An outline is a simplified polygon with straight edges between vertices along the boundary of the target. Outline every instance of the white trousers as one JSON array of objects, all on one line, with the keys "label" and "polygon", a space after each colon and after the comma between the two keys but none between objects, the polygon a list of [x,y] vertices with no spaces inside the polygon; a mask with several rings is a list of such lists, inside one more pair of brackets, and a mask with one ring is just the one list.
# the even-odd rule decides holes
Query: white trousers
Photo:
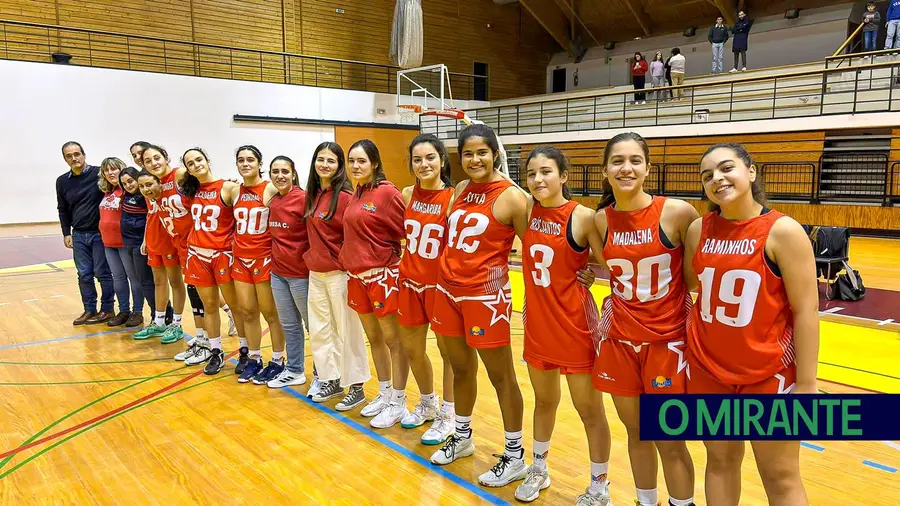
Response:
[{"label": "white trousers", "polygon": [[310,272],[308,303],[310,344],[317,373],[320,381],[341,379],[341,387],[364,383],[371,378],[367,349],[362,325],[357,314],[348,305],[348,273],[341,271],[334,271],[325,273]]}]

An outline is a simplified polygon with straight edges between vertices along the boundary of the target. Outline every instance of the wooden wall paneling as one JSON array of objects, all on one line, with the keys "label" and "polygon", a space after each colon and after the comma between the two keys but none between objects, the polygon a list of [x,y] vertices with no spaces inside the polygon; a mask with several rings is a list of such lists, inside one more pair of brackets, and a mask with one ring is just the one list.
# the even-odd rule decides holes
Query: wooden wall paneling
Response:
[{"label": "wooden wall paneling", "polygon": [[[345,150],[345,158],[349,155],[350,146],[355,142],[361,139],[370,139],[375,143],[379,150],[388,180],[401,189],[415,183],[415,178],[409,171],[409,163],[407,159],[408,146],[414,137],[419,134],[417,130],[373,127],[355,127],[335,126],[335,141]],[[348,165],[347,170],[349,176],[350,170]]]},{"label": "wooden wall paneling", "polygon": [[57,0],[60,26],[108,31],[190,41],[191,37],[191,22],[190,1],[184,0]]},{"label": "wooden wall paneling", "polygon": [[56,24],[56,5],[55,0],[33,0],[29,1],[15,0],[0,0],[0,19],[5,19],[15,21],[50,24]]},{"label": "wooden wall paneling", "polygon": [[281,51],[283,47],[281,1],[267,0],[193,0],[194,38],[195,42],[233,46],[260,50]]},{"label": "wooden wall paneling", "polygon": [[[313,56],[320,56],[384,64],[388,64],[394,4],[393,0],[306,0],[301,3],[303,47],[304,53]],[[336,9],[343,9],[344,13],[337,13]]]}]

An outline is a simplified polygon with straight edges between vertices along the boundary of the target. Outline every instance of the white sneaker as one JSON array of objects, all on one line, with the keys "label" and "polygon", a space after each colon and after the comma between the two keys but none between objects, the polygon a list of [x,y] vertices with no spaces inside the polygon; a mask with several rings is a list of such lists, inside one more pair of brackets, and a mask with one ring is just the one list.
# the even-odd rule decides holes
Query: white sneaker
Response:
[{"label": "white sneaker", "polygon": [[512,458],[504,454],[493,454],[500,460],[488,471],[479,476],[479,483],[484,486],[491,487],[503,487],[515,481],[524,479],[528,469],[523,458]]},{"label": "white sneaker", "polygon": [[610,496],[608,486],[605,486],[601,492],[596,494],[591,493],[590,486],[586,489],[584,494],[577,496],[575,506],[613,506]]},{"label": "white sneaker", "polygon": [[735,73],[739,71],[735,68],[734,68],[729,71],[731,73]]},{"label": "white sneaker", "polygon": [[206,343],[201,343],[197,346],[196,346],[194,354],[190,356],[185,359],[184,363],[189,366],[196,365],[209,361],[212,355],[208,342]]},{"label": "white sneaker", "polygon": [[305,374],[299,373],[294,373],[285,368],[285,369],[274,378],[267,383],[268,388],[279,388],[302,385],[306,383],[307,380]]},{"label": "white sneaker", "polygon": [[389,395],[387,396],[380,393],[362,409],[360,413],[362,417],[373,417],[377,415],[388,406],[389,400]]},{"label": "white sneaker", "polygon": [[475,446],[471,438],[463,439],[459,437],[454,433],[449,438],[444,445],[432,455],[430,459],[432,463],[440,465],[445,465],[453,462],[457,459],[473,455],[475,451]]},{"label": "white sneaker", "polygon": [[374,428],[384,429],[392,427],[398,423],[409,414],[409,412],[405,404],[405,398],[402,404],[391,403],[379,412],[370,422],[370,426]]},{"label": "white sneaker", "polygon": [[435,395],[430,403],[423,401],[416,405],[413,411],[409,413],[401,419],[401,427],[405,429],[410,429],[418,427],[424,424],[425,422],[434,420],[437,417],[440,400]]},{"label": "white sneaker", "polygon": [[317,394],[318,394],[322,387],[322,383],[319,379],[318,376],[314,376],[314,378],[309,389],[307,393],[307,398],[311,399]]},{"label": "white sneaker", "polygon": [[455,428],[454,417],[453,413],[446,413],[441,410],[438,414],[430,428],[422,435],[421,440],[422,444],[427,445],[438,445],[443,443],[454,432]]},{"label": "white sneaker", "polygon": [[187,342],[188,348],[185,350],[177,354],[173,357],[175,361],[179,361],[183,362],[195,353],[195,348],[197,345],[197,337],[189,342]]},{"label": "white sneaker", "polygon": [[746,66],[745,68],[744,66],[741,70],[742,72],[747,70]]},{"label": "white sneaker", "polygon": [[549,468],[545,468],[542,472],[534,465],[530,465],[527,470],[525,478],[523,483],[518,486],[515,491],[515,498],[522,502],[531,502],[537,499],[541,491],[547,488],[552,484],[549,475]]}]

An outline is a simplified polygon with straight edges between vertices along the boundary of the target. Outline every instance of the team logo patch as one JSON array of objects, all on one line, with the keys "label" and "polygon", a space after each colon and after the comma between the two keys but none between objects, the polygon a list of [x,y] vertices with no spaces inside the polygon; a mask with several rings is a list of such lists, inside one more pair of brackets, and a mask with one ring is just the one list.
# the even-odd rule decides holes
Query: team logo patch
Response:
[{"label": "team logo patch", "polygon": [[173,254],[167,254],[166,257],[166,259],[172,259],[174,258]]},{"label": "team logo patch", "polygon": [[376,309],[380,309],[384,307],[384,305],[382,302],[376,301],[373,303],[373,307]]},{"label": "team logo patch", "polygon": [[324,211],[317,214],[316,217],[320,219],[324,219],[326,216],[326,211],[325,213]]},{"label": "team logo patch", "polygon": [[655,388],[669,388],[672,386],[672,382],[671,378],[665,378],[662,376],[658,376],[651,381],[651,385]]},{"label": "team logo patch", "polygon": [[255,268],[253,272],[254,275],[258,275],[260,274],[260,270],[259,268]]},{"label": "team logo patch", "polygon": [[219,270],[219,275],[224,276],[226,273],[226,269],[222,268],[220,269]]},{"label": "team logo patch", "polygon": [[362,205],[362,209],[372,213],[376,213],[377,207],[373,202],[366,202],[366,203]]},{"label": "team logo patch", "polygon": [[475,326],[470,329],[470,334],[474,336],[484,336],[484,329],[481,328],[477,326]]}]

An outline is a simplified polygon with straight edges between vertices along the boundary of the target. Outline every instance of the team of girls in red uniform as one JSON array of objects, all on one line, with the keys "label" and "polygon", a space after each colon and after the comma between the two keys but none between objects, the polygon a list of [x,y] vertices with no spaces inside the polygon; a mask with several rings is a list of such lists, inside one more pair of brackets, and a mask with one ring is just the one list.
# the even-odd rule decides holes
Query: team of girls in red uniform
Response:
[{"label": "team of girls in red uniform", "polygon": [[[461,131],[457,146],[467,179],[454,188],[450,185],[448,156],[442,142],[430,135],[418,135],[409,146],[410,170],[417,183],[401,191],[385,180],[379,149],[368,139],[355,143],[347,155],[356,190],[349,183],[342,147],[329,141],[316,148],[296,219],[280,208],[297,183],[293,163],[279,165],[279,183],[272,185],[260,179],[261,153],[250,145],[238,149],[237,162],[244,185],[214,179],[202,149],[187,150],[183,160],[191,175],[169,168],[165,150],[150,145],[140,156],[152,172],[142,172],[137,181],[151,208],[146,242],[152,265],[176,279],[185,255],[189,282],[196,284],[206,307],[217,307],[219,290],[250,308],[276,326],[275,300],[268,289],[269,269],[286,259],[272,259],[272,244],[293,244],[283,229],[301,227],[302,269],[277,267],[287,274],[277,308],[291,312],[301,302],[285,294],[308,285],[308,320],[316,377],[309,394],[317,403],[345,395],[335,409],[348,410],[365,403],[362,385],[370,376],[362,333],[368,336],[379,381],[379,395],[362,410],[373,427],[416,427],[435,421],[422,437],[423,444],[443,444],[430,459],[440,466],[475,453],[471,425],[479,356],[497,393],[507,443],[495,466],[478,477],[482,486],[499,487],[524,479],[514,492],[518,501],[533,501],[551,484],[547,460],[563,374],[586,432],[591,460],[591,484],[574,502],[582,506],[609,505],[610,436],[602,395],[609,393],[628,434],[628,448],[639,506],[657,505],[657,453],[662,462],[671,506],[693,505],[694,468],[684,442],[641,441],[639,433],[639,395],[657,393],[816,393],[818,329],[814,260],[808,238],[797,222],[766,207],[760,177],[746,149],[736,144],[714,145],[700,160],[700,179],[714,209],[701,219],[691,204],[648,194],[642,186],[651,169],[648,144],[636,133],[623,133],[610,140],[603,154],[604,195],[596,213],[572,201],[567,187],[568,163],[558,148],[537,146],[525,162],[529,196],[499,170],[499,143],[491,128],[475,124]],[[521,237],[524,286],[524,356],[535,395],[533,464],[526,466],[522,437],[523,404],[510,349],[511,287],[507,270],[514,237]],[[802,505],[808,502],[799,473],[798,442],[752,442],[757,464],[771,505]],[[738,505],[740,497],[742,442],[707,442],[706,497],[709,504]],[[284,335],[277,344],[273,329],[274,360],[263,370],[256,339],[248,355],[254,382],[275,387],[304,384],[302,358],[286,369],[283,361]],[[429,323],[444,361],[444,405],[435,396],[432,366],[424,350]],[[588,288],[594,279],[588,264],[591,253],[610,274],[610,293],[599,311]],[[302,350],[301,312],[281,319],[290,323],[289,350]],[[420,389],[420,404],[408,412],[404,392],[410,369]],[[217,373],[224,358],[218,333],[209,345],[220,362],[206,372]],[[186,201],[192,218],[189,232],[176,222]],[[268,233],[270,205],[279,230]],[[231,279],[249,286],[236,294]],[[204,322],[217,328],[218,316]]]}]

